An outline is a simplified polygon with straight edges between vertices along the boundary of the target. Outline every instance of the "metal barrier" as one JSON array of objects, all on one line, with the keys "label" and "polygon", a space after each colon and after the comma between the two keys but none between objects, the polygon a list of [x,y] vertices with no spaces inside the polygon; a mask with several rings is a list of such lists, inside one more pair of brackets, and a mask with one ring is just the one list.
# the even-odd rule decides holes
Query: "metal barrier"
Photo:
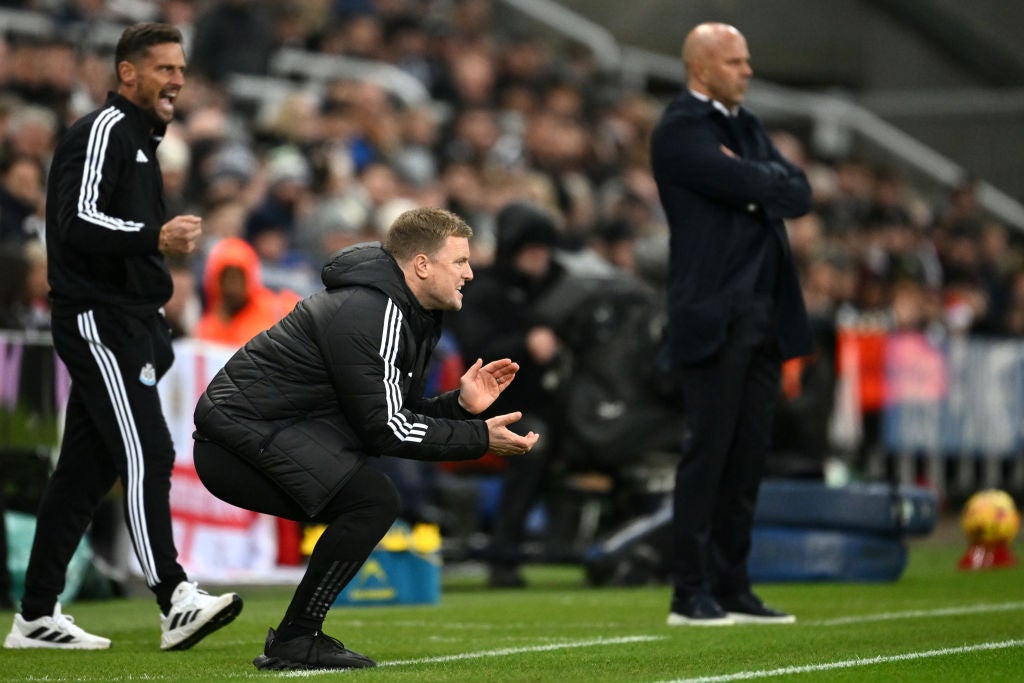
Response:
[{"label": "metal barrier", "polygon": [[430,99],[427,89],[417,78],[390,63],[341,55],[325,54],[290,48],[281,48],[273,54],[270,61],[270,71],[273,76],[286,78],[295,75],[321,85],[337,80],[367,81],[373,83],[394,95],[407,106],[428,103]]},{"label": "metal barrier", "polygon": [[[891,334],[876,329],[841,328],[837,353],[839,378],[831,432],[834,446],[849,457],[857,451],[867,455],[861,464],[874,477],[882,477],[890,467],[899,483],[932,485],[941,496],[963,497],[977,489],[992,487],[1024,492],[1024,340],[994,340],[956,337],[935,341],[919,333]],[[867,415],[877,417],[878,433],[866,433]]]},{"label": "metal barrier", "polygon": [[[975,338],[952,338],[937,343],[920,334],[891,335],[882,330],[849,326],[840,329],[837,353],[838,378],[830,431],[833,451],[848,458],[862,450],[869,476],[880,479],[890,467],[901,483],[928,483],[941,495],[964,496],[983,486],[1024,493],[1024,340],[993,341]],[[0,332],[0,448],[56,447],[70,380],[53,351],[48,333]],[[192,414],[196,400],[212,376],[234,349],[192,340],[176,341],[177,361],[159,386],[179,461],[191,461]],[[866,434],[867,415],[877,415],[880,431]]]}]

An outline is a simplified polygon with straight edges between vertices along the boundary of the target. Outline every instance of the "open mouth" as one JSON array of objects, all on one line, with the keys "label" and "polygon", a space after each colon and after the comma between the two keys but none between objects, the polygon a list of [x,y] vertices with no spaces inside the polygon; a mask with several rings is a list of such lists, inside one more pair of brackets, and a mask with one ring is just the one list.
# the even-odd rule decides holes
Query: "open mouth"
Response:
[{"label": "open mouth", "polygon": [[158,103],[161,108],[173,112],[174,104],[178,92],[162,91],[158,99]]}]

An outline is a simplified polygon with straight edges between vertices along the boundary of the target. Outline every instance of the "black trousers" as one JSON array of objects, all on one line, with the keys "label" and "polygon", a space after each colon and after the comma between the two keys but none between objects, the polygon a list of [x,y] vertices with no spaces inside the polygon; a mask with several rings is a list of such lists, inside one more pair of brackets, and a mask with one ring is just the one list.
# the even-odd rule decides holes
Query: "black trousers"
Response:
[{"label": "black trousers", "polygon": [[[491,565],[507,567],[518,567],[522,562],[522,545],[526,535],[526,522],[532,509],[543,497],[545,481],[552,468],[552,452],[546,443],[541,442],[527,454],[507,459],[502,476],[502,489],[494,520],[492,533],[486,556]],[[514,432],[524,435],[532,430],[549,438],[549,429],[544,421],[531,417],[525,417],[518,424],[512,425]]]},{"label": "black trousers", "polygon": [[145,320],[108,309],[98,308],[74,315],[54,314],[52,324],[55,349],[69,371],[72,382],[59,458],[41,502],[26,578],[22,609],[29,616],[52,613],[57,596],[64,590],[67,567],[101,500],[120,477],[124,491],[124,507],[128,530],[146,582],[165,608],[176,585],[187,577],[179,564],[173,539],[169,501],[170,476],[174,460],[173,443],[163,414],[156,384],[174,360],[167,325],[158,313]]},{"label": "black trousers", "polygon": [[682,397],[685,422],[682,459],[677,467],[674,495],[673,544],[671,567],[675,599],[681,600],[700,592],[727,597],[750,590],[746,562],[749,554],[754,510],[769,446],[773,413],[779,390],[781,363],[775,345],[751,339],[750,335],[735,334],[715,355],[703,362],[678,368],[677,379]]},{"label": "black trousers", "polygon": [[355,515],[365,508],[372,512],[367,517],[375,521],[374,527],[383,527],[373,544],[383,537],[397,517],[398,493],[389,477],[375,468],[361,466],[330,502],[317,514],[311,517],[272,479],[247,461],[243,456],[209,441],[196,441],[193,458],[197,473],[206,488],[219,499],[240,508],[304,523],[329,524],[346,515]]},{"label": "black trousers", "polygon": [[[297,623],[309,630],[318,630],[334,600],[354,576],[398,516],[401,503],[395,486],[385,474],[371,467],[360,467],[321,512],[312,518],[271,479],[240,455],[211,442],[196,441],[193,457],[197,473],[206,488],[218,498],[237,507],[296,521],[321,523],[328,525],[315,546],[305,573],[297,588],[281,626]],[[325,455],[325,466],[329,466],[329,455]]]}]

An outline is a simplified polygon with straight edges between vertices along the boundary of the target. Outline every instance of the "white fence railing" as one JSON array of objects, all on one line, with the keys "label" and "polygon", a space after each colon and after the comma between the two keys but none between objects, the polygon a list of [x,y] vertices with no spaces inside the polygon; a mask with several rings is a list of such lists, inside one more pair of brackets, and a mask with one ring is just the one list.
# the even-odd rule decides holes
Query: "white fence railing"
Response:
[{"label": "white fence railing", "polygon": [[[967,337],[938,343],[918,334],[890,335],[846,329],[840,332],[835,408],[830,418],[833,447],[837,453],[869,452],[875,477],[893,466],[901,483],[916,483],[923,479],[941,493],[964,495],[984,485],[1024,493],[1024,340],[992,341]],[[58,431],[70,380],[50,347],[48,335],[0,332],[0,427],[0,448],[12,448],[12,434],[22,439],[32,435],[11,422],[27,418],[49,442]],[[159,385],[166,415],[180,462],[191,463],[192,415],[195,403],[212,375],[226,361],[231,349],[186,339],[176,343],[177,360]],[[876,435],[865,435],[864,416],[873,411],[881,415],[881,431]],[[53,422],[49,428],[39,422]]]},{"label": "white fence railing", "polygon": [[[864,466],[879,477],[891,466],[901,484],[926,482],[942,494],[963,496],[981,487],[1003,488],[1017,492],[1024,491],[1024,340],[991,340],[969,337],[934,341],[918,333],[891,335],[876,331],[850,328],[840,331],[837,353],[838,377],[835,406],[830,422],[833,444],[839,451],[868,453]],[[878,414],[880,427],[877,434],[865,433],[866,414]]]}]

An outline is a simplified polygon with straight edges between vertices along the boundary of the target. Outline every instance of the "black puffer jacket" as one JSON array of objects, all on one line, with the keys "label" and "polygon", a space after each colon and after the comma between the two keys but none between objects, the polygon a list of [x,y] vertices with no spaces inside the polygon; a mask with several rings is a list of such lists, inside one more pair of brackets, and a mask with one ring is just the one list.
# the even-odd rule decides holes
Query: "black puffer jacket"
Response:
[{"label": "black puffer jacket", "polygon": [[489,444],[486,424],[459,407],[457,390],[431,399],[422,398],[431,353],[440,336],[441,314],[423,309],[408,288],[397,262],[375,243],[357,245],[336,253],[321,274],[327,290],[302,300],[287,317],[246,344],[227,363],[200,398],[195,412],[196,440],[209,440],[241,455],[280,484],[310,516],[319,512],[367,456],[383,455],[432,461],[473,459],[484,455]]}]

